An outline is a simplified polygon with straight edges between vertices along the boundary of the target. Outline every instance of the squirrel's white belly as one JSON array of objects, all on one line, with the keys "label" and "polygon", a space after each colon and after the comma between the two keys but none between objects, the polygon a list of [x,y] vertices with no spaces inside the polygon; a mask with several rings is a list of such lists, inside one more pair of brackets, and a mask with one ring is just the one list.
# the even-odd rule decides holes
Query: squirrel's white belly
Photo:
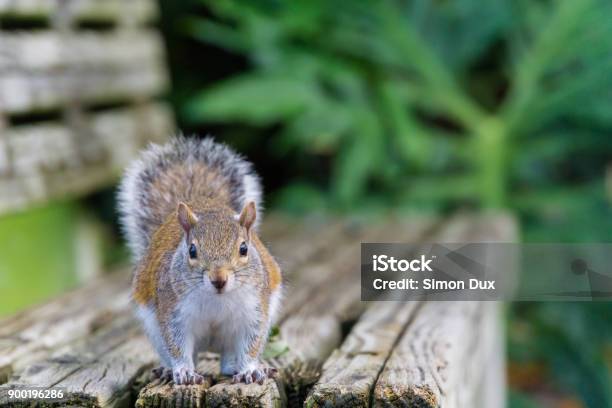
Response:
[{"label": "squirrel's white belly", "polygon": [[192,333],[200,351],[206,350],[220,353],[231,350],[241,338],[246,342],[252,334],[257,331],[260,326],[262,317],[260,310],[258,297],[251,291],[238,289],[222,294],[209,294],[205,296],[200,296],[200,302],[185,302],[185,307],[192,310],[184,310],[191,320]]}]

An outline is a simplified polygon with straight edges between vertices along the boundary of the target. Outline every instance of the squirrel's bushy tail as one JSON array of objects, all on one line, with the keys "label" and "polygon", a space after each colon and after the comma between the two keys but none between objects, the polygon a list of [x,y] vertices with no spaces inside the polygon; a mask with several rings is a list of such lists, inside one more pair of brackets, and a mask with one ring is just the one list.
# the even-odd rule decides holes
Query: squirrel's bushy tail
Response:
[{"label": "squirrel's bushy tail", "polygon": [[261,185],[251,163],[225,145],[216,142],[210,137],[199,139],[179,136],[163,145],[151,144],[126,170],[120,184],[118,196],[120,221],[129,246],[136,261],[142,257],[149,244],[150,237],[177,207],[179,201],[194,202],[200,199],[211,199],[220,200],[238,213],[248,201],[254,201],[258,211],[257,222],[261,217]]}]

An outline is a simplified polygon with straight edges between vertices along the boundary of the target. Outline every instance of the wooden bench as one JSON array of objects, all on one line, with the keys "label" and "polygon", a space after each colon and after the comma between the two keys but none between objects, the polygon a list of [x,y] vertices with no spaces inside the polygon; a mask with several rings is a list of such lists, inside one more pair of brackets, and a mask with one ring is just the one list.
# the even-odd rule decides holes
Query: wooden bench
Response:
[{"label": "wooden bench", "polygon": [[169,79],[165,64],[165,54],[161,36],[151,25],[158,17],[157,1],[152,0],[0,0],[0,215],[25,209],[54,200],[79,196],[113,184],[117,177],[137,152],[150,141],[165,141],[174,131],[174,119],[169,106],[159,98],[169,89]]},{"label": "wooden bench", "polygon": [[157,364],[157,358],[132,315],[129,300],[129,271],[120,271],[49,302],[0,322],[0,390],[18,386],[63,387],[68,391],[70,406],[198,407],[211,406],[309,406],[503,407],[505,400],[504,349],[500,302],[360,302],[360,242],[388,241],[403,242],[460,242],[513,241],[517,234],[511,217],[460,215],[446,219],[422,218],[389,220],[383,223],[332,222],[324,219],[292,220],[270,216],[264,223],[263,237],[283,266],[287,290],[279,323],[280,334],[274,344],[285,350],[267,361],[279,369],[278,377],[261,385],[231,384],[227,378],[220,377],[218,356],[208,353],[200,355],[199,369],[208,374],[204,385],[178,386],[158,380],[151,381],[150,369]]}]

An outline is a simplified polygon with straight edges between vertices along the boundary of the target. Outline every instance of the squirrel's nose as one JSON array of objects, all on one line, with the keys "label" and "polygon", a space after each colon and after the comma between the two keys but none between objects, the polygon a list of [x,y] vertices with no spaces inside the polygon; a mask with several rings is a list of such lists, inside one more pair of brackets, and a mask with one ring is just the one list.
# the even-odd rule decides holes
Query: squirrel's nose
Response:
[{"label": "squirrel's nose", "polygon": [[221,290],[225,285],[227,281],[224,279],[222,280],[211,280],[212,285],[218,290]]}]

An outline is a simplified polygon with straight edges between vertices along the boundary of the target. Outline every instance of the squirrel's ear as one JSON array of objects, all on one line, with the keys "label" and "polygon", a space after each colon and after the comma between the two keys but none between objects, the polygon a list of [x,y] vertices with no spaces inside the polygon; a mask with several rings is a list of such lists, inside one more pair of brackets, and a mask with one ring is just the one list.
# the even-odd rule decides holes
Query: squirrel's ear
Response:
[{"label": "squirrel's ear", "polygon": [[256,207],[254,202],[250,201],[243,208],[239,217],[239,223],[249,231],[251,227],[254,223],[256,218]]},{"label": "squirrel's ear", "polygon": [[179,223],[185,232],[187,235],[191,228],[197,223],[198,219],[189,206],[183,202],[179,202],[177,211]]}]

